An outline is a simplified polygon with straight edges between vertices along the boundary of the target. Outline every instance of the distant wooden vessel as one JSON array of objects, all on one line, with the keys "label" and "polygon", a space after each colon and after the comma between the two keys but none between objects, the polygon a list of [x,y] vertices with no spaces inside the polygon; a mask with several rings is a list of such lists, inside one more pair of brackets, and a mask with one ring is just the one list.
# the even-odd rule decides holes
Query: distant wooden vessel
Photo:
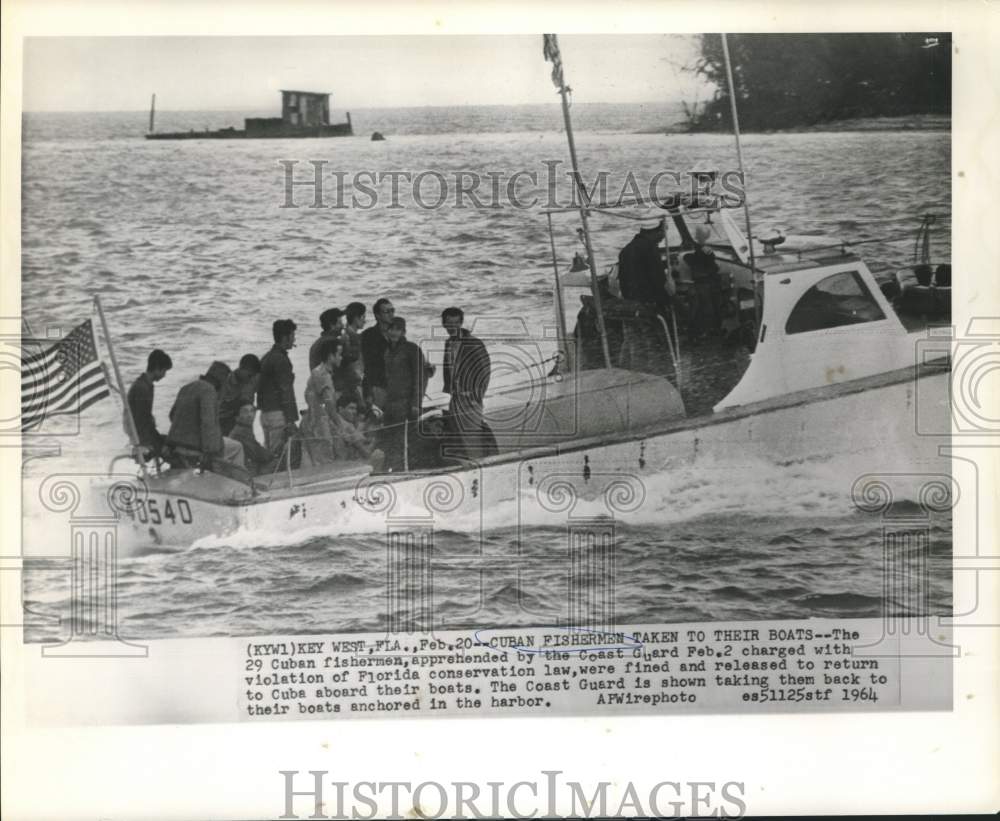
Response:
[{"label": "distant wooden vessel", "polygon": [[353,136],[350,113],[346,111],[346,121],[342,123],[329,123],[329,93],[308,92],[293,90],[282,90],[282,116],[270,118],[246,118],[243,130],[230,127],[212,130],[155,133],[154,129],[155,121],[155,93],[151,104],[149,129],[145,139],[242,139],[311,138]]}]

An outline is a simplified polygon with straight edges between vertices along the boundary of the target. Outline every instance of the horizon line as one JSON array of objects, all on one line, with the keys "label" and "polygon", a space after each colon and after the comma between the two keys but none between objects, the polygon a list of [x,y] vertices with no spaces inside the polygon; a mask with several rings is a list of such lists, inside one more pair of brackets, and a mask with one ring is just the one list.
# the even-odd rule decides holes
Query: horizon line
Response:
[{"label": "horizon line", "polygon": [[[559,101],[543,103],[535,102],[513,103],[468,103],[405,105],[360,106],[342,110],[346,111],[370,111],[390,109],[404,109],[484,107],[560,107]],[[149,107],[134,109],[22,109],[21,114],[43,114],[96,113],[149,113]],[[212,112],[235,113],[261,110],[250,106],[209,108],[156,108],[157,113],[175,113]],[[668,105],[681,103],[684,99],[668,100],[651,100],[615,102],[609,101],[575,102],[573,106],[604,105]]]}]

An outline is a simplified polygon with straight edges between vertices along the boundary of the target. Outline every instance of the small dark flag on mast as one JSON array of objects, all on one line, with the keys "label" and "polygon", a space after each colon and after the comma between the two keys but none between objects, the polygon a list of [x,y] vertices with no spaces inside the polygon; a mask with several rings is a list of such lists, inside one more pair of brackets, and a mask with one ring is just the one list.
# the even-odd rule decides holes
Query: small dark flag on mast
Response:
[{"label": "small dark flag on mast", "polygon": [[21,427],[23,434],[39,427],[46,418],[60,415],[77,414],[110,394],[103,366],[98,356],[92,323],[88,319],[51,347],[37,354],[26,354],[22,362]]},{"label": "small dark flag on mast", "polygon": [[543,54],[546,61],[552,62],[553,65],[551,77],[553,82],[557,89],[562,89],[564,85],[563,70],[557,38],[556,34],[543,34]]}]

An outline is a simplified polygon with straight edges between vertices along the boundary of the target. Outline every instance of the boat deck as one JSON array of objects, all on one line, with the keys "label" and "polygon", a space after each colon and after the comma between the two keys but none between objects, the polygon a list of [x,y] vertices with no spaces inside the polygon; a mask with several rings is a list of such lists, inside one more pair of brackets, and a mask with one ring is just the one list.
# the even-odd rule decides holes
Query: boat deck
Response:
[{"label": "boat deck", "polygon": [[[631,370],[663,376],[679,389],[687,417],[693,417],[711,413],[714,406],[726,396],[739,381],[750,364],[750,352],[744,344],[734,337],[725,338],[719,335],[711,335],[692,341],[682,332],[680,340],[679,363],[679,378],[667,345],[665,334],[659,333],[655,342],[642,348],[637,355],[622,354],[617,347],[612,346],[612,357],[629,360],[621,365]],[[588,370],[602,367],[601,361],[592,355],[587,360]]]},{"label": "boat deck", "polygon": [[[679,388],[689,417],[711,413],[713,407],[727,395],[741,378],[750,362],[750,353],[743,345],[728,343],[720,337],[707,337],[700,341],[686,343],[682,338],[680,355],[681,369]],[[670,380],[675,381],[672,374]]]}]

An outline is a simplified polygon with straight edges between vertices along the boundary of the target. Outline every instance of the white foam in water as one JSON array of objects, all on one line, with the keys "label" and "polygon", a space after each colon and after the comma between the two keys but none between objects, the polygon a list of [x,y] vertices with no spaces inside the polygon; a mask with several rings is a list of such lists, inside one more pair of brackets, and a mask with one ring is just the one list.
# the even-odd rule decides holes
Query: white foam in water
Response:
[{"label": "white foam in water", "polygon": [[[717,515],[740,514],[757,517],[819,517],[851,515],[856,510],[850,493],[857,475],[856,459],[848,455],[834,459],[782,466],[762,460],[737,467],[705,458],[697,465],[641,478],[646,497],[635,510],[613,514],[621,522],[637,525],[670,525]],[[245,548],[299,545],[315,539],[378,536],[385,533],[385,520],[359,508],[347,510],[338,525],[309,527],[290,532],[284,529],[244,531],[230,536],[209,536],[196,541],[193,546],[202,548],[220,546]],[[464,534],[508,529],[519,525],[534,527],[564,527],[568,519],[566,510],[547,510],[539,504],[534,488],[525,488],[519,500],[510,497],[479,512],[451,513],[437,527]],[[595,485],[589,494],[579,496],[571,511],[572,518],[608,516],[611,512],[605,502],[602,485]],[[426,513],[418,504],[408,506],[401,498],[394,515],[401,517]]]}]

